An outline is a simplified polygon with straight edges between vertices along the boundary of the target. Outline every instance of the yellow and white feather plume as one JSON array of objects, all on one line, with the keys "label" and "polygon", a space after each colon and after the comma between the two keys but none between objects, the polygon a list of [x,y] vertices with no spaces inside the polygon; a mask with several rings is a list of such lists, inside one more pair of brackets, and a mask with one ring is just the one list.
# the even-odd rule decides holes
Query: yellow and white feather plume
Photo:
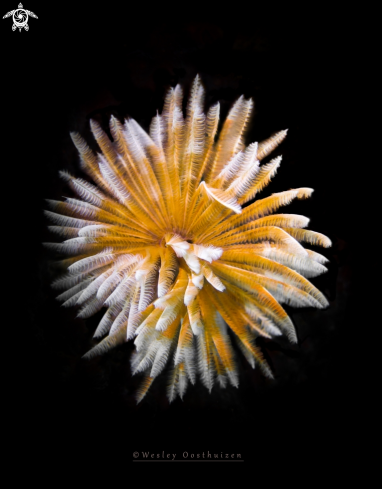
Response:
[{"label": "yellow and white feather plume", "polygon": [[205,115],[203,108],[204,90],[198,75],[193,82],[185,119],[182,110],[182,88],[178,85],[167,93],[162,114],[153,118],[148,135],[132,118],[122,124],[113,116],[110,121],[111,141],[99,125],[91,120],[91,128],[101,152],[94,154],[77,132],[71,135],[81,157],[81,168],[92,180],[93,184],[64,172],[62,176],[79,198],[66,198],[65,202],[49,201],[50,210],[45,212],[53,224],[50,229],[66,239],[63,243],[49,243],[49,247],[68,256],[64,261],[69,271],[52,285],[64,291],[58,297],[65,306],[80,306],[78,317],[87,318],[104,308],[105,312],[94,334],[95,339],[105,337],[84,356],[90,358],[129,340],[134,340],[136,348],[131,363],[133,374],[142,372],[144,377],[137,395],[138,402],[143,398],[155,378],[170,364],[167,394],[171,402],[177,395],[183,396],[189,382],[195,383],[197,376],[210,391],[215,381],[224,387],[228,381],[238,387],[238,375],[231,343],[232,338],[252,366],[258,365],[269,378],[272,373],[255,341],[259,335],[268,338],[284,334],[294,343],[296,339],[294,326],[281,304],[322,308],[328,305],[326,297],[306,279],[325,272],[325,257],[302,246],[301,242],[328,247],[331,241],[322,234],[305,229],[310,220],[302,215],[278,213],[279,209],[295,199],[306,199],[314,191],[309,188],[300,188],[274,194],[267,198],[256,199],[259,192],[268,184],[280,165],[281,156],[260,164],[285,138],[287,131],[281,131],[263,142],[245,146],[243,137],[251,114],[252,101],[240,97],[232,107],[218,136],[219,104],[213,105]]}]

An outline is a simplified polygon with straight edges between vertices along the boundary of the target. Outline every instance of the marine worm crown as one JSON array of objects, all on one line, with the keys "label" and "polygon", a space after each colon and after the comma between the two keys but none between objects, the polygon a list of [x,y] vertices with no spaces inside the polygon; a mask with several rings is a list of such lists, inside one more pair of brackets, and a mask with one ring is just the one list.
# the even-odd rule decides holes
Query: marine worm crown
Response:
[{"label": "marine worm crown", "polygon": [[80,306],[78,316],[86,319],[103,308],[107,308],[93,336],[103,339],[84,356],[89,359],[133,338],[136,348],[130,363],[133,373],[143,372],[143,380],[137,395],[138,402],[144,397],[154,379],[170,364],[167,392],[170,402],[178,395],[183,396],[189,382],[195,383],[197,376],[210,391],[216,381],[223,387],[229,382],[238,387],[238,376],[232,338],[253,368],[257,364],[267,377],[272,377],[272,373],[255,341],[258,336],[269,338],[284,334],[294,343],[296,339],[294,326],[281,304],[322,308],[328,305],[326,297],[306,279],[325,272],[326,257],[304,247],[301,243],[330,247],[330,240],[322,234],[305,229],[310,220],[302,215],[276,213],[294,199],[306,199],[314,191],[309,188],[297,188],[257,200],[258,195],[276,173],[281,161],[280,156],[265,163],[261,163],[285,138],[287,130],[280,131],[263,142],[245,146],[243,137],[251,114],[253,102],[240,97],[231,108],[218,137],[219,103],[213,105],[205,115],[203,108],[204,90],[198,75],[192,84],[185,119],[182,110],[182,88],[178,85],[167,93],[162,113],[153,118],[148,135],[132,118],[122,124],[113,116],[110,121],[111,140],[94,120],[90,127],[101,151],[95,155],[78,133],[72,133],[72,139],[80,154],[82,170],[91,178],[93,184],[64,172],[60,174],[79,198],[66,198],[65,202],[48,201],[51,209],[45,213],[53,223],[50,229],[66,239],[62,243],[46,244],[54,250],[69,256],[62,261],[68,272],[54,282],[53,287],[64,291],[57,297],[66,306]]}]

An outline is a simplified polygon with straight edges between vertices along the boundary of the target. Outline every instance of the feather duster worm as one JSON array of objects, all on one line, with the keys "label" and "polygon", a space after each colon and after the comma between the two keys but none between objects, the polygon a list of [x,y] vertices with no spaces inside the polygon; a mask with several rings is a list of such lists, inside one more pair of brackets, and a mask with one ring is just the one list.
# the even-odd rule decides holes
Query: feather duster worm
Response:
[{"label": "feather duster worm", "polygon": [[285,138],[287,131],[282,131],[262,142],[244,146],[243,137],[252,110],[252,101],[240,97],[230,111],[218,137],[219,104],[213,105],[205,116],[203,109],[203,88],[198,75],[192,85],[185,119],[182,110],[182,90],[179,85],[167,93],[162,114],[153,118],[148,135],[132,118],[122,124],[112,116],[110,123],[112,142],[99,125],[91,120],[91,128],[101,152],[95,155],[76,132],[71,136],[80,154],[82,170],[93,180],[93,184],[64,172],[62,176],[79,198],[67,198],[65,202],[48,201],[52,210],[45,213],[54,223],[51,230],[66,238],[64,242],[47,244],[55,250],[70,256],[64,261],[68,268],[67,274],[54,282],[54,288],[65,290],[58,297],[65,306],[80,305],[78,317],[87,318],[106,306],[106,311],[94,334],[95,338],[105,337],[84,356],[89,359],[133,338],[136,348],[131,363],[133,373],[144,372],[144,378],[137,395],[138,402],[143,398],[153,381],[163,370],[167,363],[171,364],[167,395],[170,401],[185,392],[188,382],[195,383],[197,375],[210,391],[215,381],[224,387],[227,381],[238,387],[238,377],[231,341],[232,337],[252,367],[259,366],[267,377],[273,375],[255,341],[257,336],[270,337],[283,334],[296,343],[294,325],[281,305],[324,307],[329,304],[323,294],[306,279],[326,272],[324,256],[302,246],[301,242],[327,247],[332,244],[324,235],[304,229],[310,220],[301,215],[274,213],[294,199],[306,199],[314,191],[309,188],[300,188],[274,194],[245,206],[268,184],[280,165],[281,156],[260,164]]}]

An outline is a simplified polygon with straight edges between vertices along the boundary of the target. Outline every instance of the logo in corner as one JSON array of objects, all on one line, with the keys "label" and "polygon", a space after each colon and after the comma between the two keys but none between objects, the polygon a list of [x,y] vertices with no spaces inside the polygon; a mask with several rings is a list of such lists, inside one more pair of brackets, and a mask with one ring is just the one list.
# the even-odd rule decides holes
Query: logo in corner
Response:
[{"label": "logo in corner", "polygon": [[9,12],[3,16],[3,19],[8,17],[13,16],[13,21],[12,30],[15,31],[18,27],[20,32],[23,27],[27,31],[29,30],[28,21],[29,16],[38,19],[38,17],[32,12],[28,10],[23,9],[23,6],[20,2],[17,9]]}]

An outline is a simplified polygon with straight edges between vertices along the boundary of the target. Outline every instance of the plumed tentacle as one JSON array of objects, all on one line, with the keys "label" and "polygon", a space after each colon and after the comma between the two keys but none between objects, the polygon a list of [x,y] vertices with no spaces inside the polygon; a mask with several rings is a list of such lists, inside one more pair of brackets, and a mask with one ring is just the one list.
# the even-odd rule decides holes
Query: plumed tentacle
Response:
[{"label": "plumed tentacle", "polygon": [[182,156],[180,171],[181,195],[181,206],[183,210],[183,215],[182,224],[184,227],[187,216],[191,198],[195,189],[195,179],[203,162],[203,158],[205,141],[205,117],[203,111],[204,90],[201,84],[199,75],[195,77],[192,87],[187,110],[186,125],[183,158]]},{"label": "plumed tentacle", "polygon": [[204,173],[210,162],[213,155],[213,147],[214,139],[216,135],[218,126],[220,111],[220,104],[216,102],[209,110],[206,117],[206,124],[205,128],[206,132],[206,139],[204,148],[203,159],[202,165],[200,167],[196,176],[196,182],[201,181]]},{"label": "plumed tentacle", "polygon": [[296,342],[297,340],[293,324],[285,311],[271,293],[248,272],[244,270],[236,269],[231,266],[228,270],[226,265],[220,264],[214,267],[215,271],[221,278],[226,286],[230,284],[229,288],[235,290],[239,287],[252,296],[252,300],[260,310],[270,317],[287,335],[291,342]]},{"label": "plumed tentacle", "polygon": [[218,175],[228,160],[229,161],[232,157],[232,156],[242,149],[243,145],[242,138],[249,120],[253,106],[253,102],[251,99],[247,101],[241,96],[235,103],[231,109],[224,123],[217,145],[215,157],[206,176],[206,182],[209,183]]},{"label": "plumed tentacle", "polygon": [[274,278],[288,284],[298,288],[311,295],[314,300],[319,303],[317,307],[325,307],[329,304],[326,299],[319,290],[312,285],[308,280],[301,275],[286,266],[277,263],[271,260],[252,253],[243,253],[232,251],[223,252],[222,260],[235,263],[235,266],[239,267],[246,266],[246,270],[254,270],[268,278]]},{"label": "plumed tentacle", "polygon": [[273,151],[285,138],[287,134],[288,130],[288,129],[280,131],[279,132],[273,135],[269,138],[259,143],[258,155],[258,159],[261,160],[263,159]]},{"label": "plumed tentacle", "polygon": [[83,139],[79,134],[75,132],[70,133],[71,138],[79,153],[81,158],[80,165],[82,169],[97,185],[99,187],[106,192],[112,195],[110,187],[103,177],[100,171],[96,155],[92,151]]},{"label": "plumed tentacle", "polygon": [[303,229],[287,228],[283,229],[294,238],[299,241],[306,242],[310,244],[315,245],[326,247],[330,247],[332,244],[330,239],[324,235],[320,233],[308,230]]},{"label": "plumed tentacle", "polygon": [[193,232],[195,233],[203,227],[205,227],[210,221],[214,219],[222,213],[222,209],[228,210],[230,212],[241,213],[242,210],[235,197],[228,192],[213,188],[202,182],[201,184],[201,188],[205,196],[208,198],[209,204],[205,206],[204,210],[200,212],[192,222],[190,226]]},{"label": "plumed tentacle", "polygon": [[259,163],[257,159],[257,151],[258,143],[253,143],[248,146],[243,155],[243,158],[241,166],[237,174],[227,188],[226,192],[236,198],[240,199],[242,196],[247,194],[252,188],[259,171]]},{"label": "plumed tentacle", "polygon": [[108,308],[98,326],[92,338],[99,338],[109,332],[111,328],[114,321],[121,311],[122,306],[117,304]]},{"label": "plumed tentacle", "polygon": [[170,246],[166,246],[165,248],[161,250],[161,264],[159,273],[158,286],[158,297],[163,297],[168,291],[173,283],[178,272],[179,267],[177,258],[175,253]]},{"label": "plumed tentacle", "polygon": [[174,401],[176,397],[179,393],[179,375],[180,365],[176,365],[170,370],[167,383],[167,396],[169,400],[170,403]]},{"label": "plumed tentacle", "polygon": [[216,240],[216,244],[220,246],[225,250],[230,248],[239,246],[243,244],[258,243],[263,241],[280,243],[283,246],[287,246],[289,250],[293,251],[296,254],[307,255],[306,250],[288,233],[284,230],[275,226],[265,226],[238,233],[238,236],[230,236],[222,240],[223,241]]},{"label": "plumed tentacle", "polygon": [[44,213],[50,220],[58,226],[63,227],[70,227],[81,228],[90,225],[97,224],[97,221],[90,221],[67,216],[59,214],[49,211],[45,210]]},{"label": "plumed tentacle", "polygon": [[143,399],[146,395],[153,382],[154,378],[147,374],[146,374],[142,380],[140,386],[137,391],[136,394],[136,399],[138,405]]},{"label": "plumed tentacle", "polygon": [[223,243],[225,239],[233,235],[252,230],[260,227],[273,226],[281,228],[290,227],[302,228],[307,226],[309,223],[309,219],[303,216],[288,214],[275,214],[273,215],[267,216],[250,222],[224,232],[217,236],[209,238],[209,242],[213,243],[216,241]]},{"label": "plumed tentacle", "polygon": [[300,188],[274,194],[269,197],[256,201],[252,204],[242,210],[241,214],[237,216],[232,216],[205,232],[198,238],[205,240],[211,236],[215,236],[229,230],[249,222],[269,215],[282,206],[288,205],[290,203],[296,198],[303,199],[310,197],[314,189],[306,188]]},{"label": "plumed tentacle", "polygon": [[248,352],[252,354],[253,357],[267,375],[272,378],[272,374],[269,367],[260,350],[253,344],[253,340],[250,335],[246,327],[246,322],[244,318],[235,317],[233,305],[232,303],[224,300],[218,292],[215,292],[211,287],[206,287],[206,290],[211,300],[228,325],[233,331]]},{"label": "plumed tentacle", "polygon": [[124,343],[126,340],[126,327],[119,330],[115,335],[110,335],[105,338],[99,343],[86,353],[82,358],[90,359],[96,356],[104,354],[108,351],[117,346]]},{"label": "plumed tentacle", "polygon": [[199,335],[202,331],[204,326],[202,320],[200,308],[200,304],[197,296],[195,296],[191,302],[187,305],[187,309],[191,327],[194,335]]},{"label": "plumed tentacle", "polygon": [[256,174],[251,182],[251,184],[241,195],[239,199],[240,204],[247,202],[252,199],[266,186],[267,186],[271,179],[276,173],[279,166],[281,162],[281,155],[267,164],[261,166],[259,170]]},{"label": "plumed tentacle", "polygon": [[200,298],[203,321],[206,326],[206,328],[210,333],[213,344],[217,354],[217,358],[215,358],[215,364],[217,373],[217,377],[227,375],[231,383],[236,387],[238,387],[238,375],[233,352],[224,321],[218,312],[213,307],[206,294],[201,294]]},{"label": "plumed tentacle", "polygon": [[255,252],[259,255],[266,257],[291,269],[296,271],[307,278],[311,278],[326,272],[327,268],[317,261],[311,258],[310,254],[310,250],[306,250],[308,256],[295,255],[287,250],[283,247],[279,249],[274,246],[269,246]]},{"label": "plumed tentacle", "polygon": [[149,198],[157,203],[157,207],[160,212],[158,214],[163,224],[168,224],[168,218],[167,211],[162,193],[157,178],[150,162],[144,150],[151,142],[149,137],[147,134],[139,125],[135,120],[131,119],[130,121],[125,123],[125,135],[132,155],[139,161],[140,165],[139,169],[148,192]]},{"label": "plumed tentacle", "polygon": [[191,327],[188,313],[182,318],[182,322],[179,335],[174,361],[175,365],[179,364],[185,360],[185,356],[188,351],[192,350],[193,340],[193,333]]},{"label": "plumed tentacle", "polygon": [[113,145],[106,134],[98,123],[94,120],[90,118],[90,126],[93,134],[103,154],[106,158],[109,163],[112,165],[118,156]]}]

